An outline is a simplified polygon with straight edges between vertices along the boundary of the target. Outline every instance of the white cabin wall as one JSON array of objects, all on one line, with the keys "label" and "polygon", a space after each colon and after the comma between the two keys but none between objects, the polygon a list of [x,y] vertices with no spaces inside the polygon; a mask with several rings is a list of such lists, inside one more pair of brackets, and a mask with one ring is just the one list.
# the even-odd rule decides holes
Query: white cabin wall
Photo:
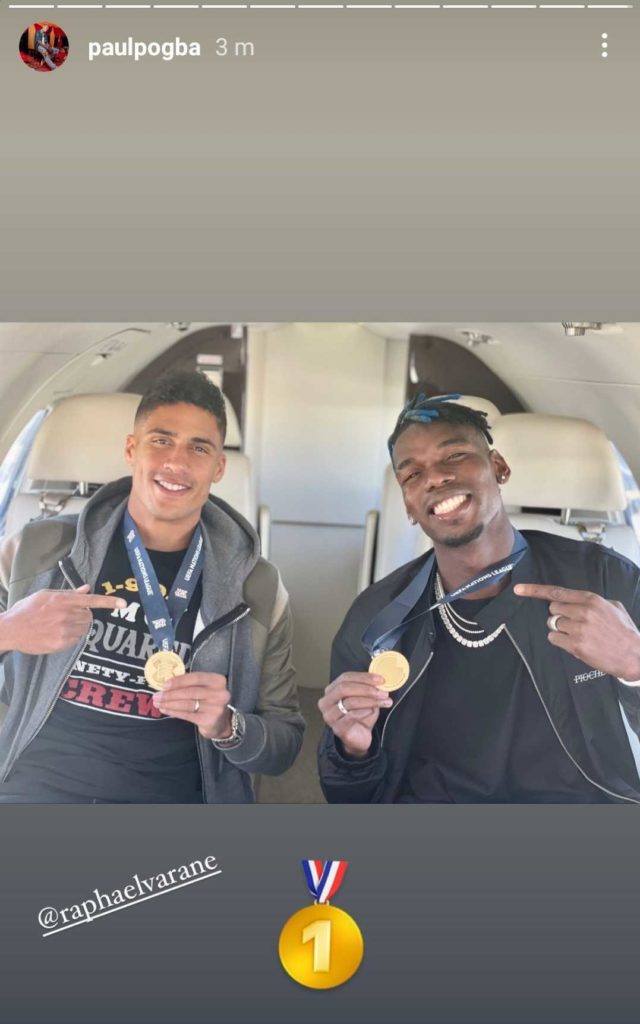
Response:
[{"label": "white cabin wall", "polygon": [[291,595],[295,630],[295,657],[300,685],[322,688],[328,682],[330,643],[355,594],[366,512],[379,505],[382,476],[386,461],[386,440],[403,401],[407,352],[407,340],[389,341],[356,324],[292,324],[249,332],[246,450],[255,466],[259,501],[270,506],[273,520],[270,558],[278,565]]},{"label": "white cabin wall", "polygon": [[247,334],[247,364],[243,445],[243,450],[252,460],[257,499],[259,503],[265,503],[260,489],[261,475],[261,460],[262,446],[261,442],[266,364],[267,339],[268,331],[249,326]]},{"label": "white cabin wall", "polygon": [[[71,324],[0,324],[0,461],[20,431],[36,411],[67,395],[79,393],[102,393],[120,390],[124,384],[155,358],[182,338],[182,333],[172,324],[75,323]],[[190,329],[195,330],[201,325],[192,324]]]}]

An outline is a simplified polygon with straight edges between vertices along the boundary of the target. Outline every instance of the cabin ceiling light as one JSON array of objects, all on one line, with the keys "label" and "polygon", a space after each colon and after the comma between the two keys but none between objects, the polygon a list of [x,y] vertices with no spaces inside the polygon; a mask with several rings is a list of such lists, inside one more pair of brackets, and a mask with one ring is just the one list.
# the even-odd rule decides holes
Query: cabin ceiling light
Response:
[{"label": "cabin ceiling light", "polygon": [[583,336],[585,335],[587,330],[591,330],[598,331],[602,330],[603,323],[599,322],[562,322],[566,336],[570,337]]},{"label": "cabin ceiling light", "polygon": [[419,381],[419,376],[416,364],[416,357],[415,350],[411,352],[409,368],[409,379],[412,384],[417,384]]},{"label": "cabin ceiling light", "polygon": [[623,333],[623,329],[620,324],[613,322],[562,322],[565,331],[565,335],[572,337],[585,335],[586,331],[594,331],[603,334],[611,335]]},{"label": "cabin ceiling light", "polygon": [[184,332],[189,330],[191,323],[189,322],[169,322],[168,326],[180,332]]},{"label": "cabin ceiling light", "polygon": [[110,357],[123,351],[129,347],[133,340],[129,335],[143,334],[147,335],[151,333],[150,329],[146,328],[132,326],[117,331],[105,337],[96,347],[95,355],[90,364],[92,366],[97,366],[103,363]]},{"label": "cabin ceiling light", "polygon": [[474,330],[461,330],[459,333],[465,338],[467,345],[471,348],[486,344],[498,344],[498,341],[490,335]]}]

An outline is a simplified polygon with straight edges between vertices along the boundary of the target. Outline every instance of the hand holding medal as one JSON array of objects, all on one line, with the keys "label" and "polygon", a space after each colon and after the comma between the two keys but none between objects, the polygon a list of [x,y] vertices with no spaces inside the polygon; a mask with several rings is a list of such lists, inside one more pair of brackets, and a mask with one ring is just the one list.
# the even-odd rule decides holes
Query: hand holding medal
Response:
[{"label": "hand holding medal", "polygon": [[193,672],[175,676],[164,683],[161,692],[154,694],[153,703],[164,714],[196,725],[201,735],[208,739],[225,739],[231,732],[232,712],[228,706],[231,699],[226,677],[220,674],[203,672]]},{"label": "hand holding medal", "polygon": [[127,509],[123,521],[123,529],[125,545],[150,633],[158,649],[147,661],[144,671],[146,682],[155,690],[163,690],[170,679],[186,672],[185,665],[173,649],[178,622],[186,610],[197,586],[203,567],[203,535],[199,525],[196,530],[165,602],[152,562],[139,534],[136,524]]},{"label": "hand holding medal", "polygon": [[381,675],[362,672],[346,672],[337,677],[325,690],[325,696],[317,703],[325,722],[342,743],[348,755],[357,758],[365,757],[372,743],[372,732],[381,710],[392,706],[392,701],[385,689],[385,678]]},{"label": "hand holding medal", "polygon": [[434,603],[416,613],[415,610],[428,587],[433,571],[433,554],[426,559],[409,584],[387,605],[382,608],[368,625],[362,638],[363,646],[370,656],[369,672],[345,672],[330,684],[318,704],[326,724],[342,743],[347,756],[357,759],[365,758],[373,742],[373,730],[382,708],[390,708],[393,703],[387,694],[402,688],[409,681],[410,665],[403,653],[394,649],[400,642],[410,624],[423,618],[434,610],[459,598],[493,585],[513,570],[526,553],[526,542],[518,532],[514,531],[512,550],[509,555],[487,567],[479,574],[441,597]]},{"label": "hand holding medal", "polygon": [[229,706],[231,697],[225,676],[215,673],[187,672],[183,661],[173,650],[176,628],[181,616],[186,610],[196,588],[203,568],[203,538],[200,526],[195,529],[191,542],[165,601],[152,563],[133,520],[127,510],[123,523],[125,545],[150,633],[158,649],[147,661],[144,671],[146,682],[158,692],[153,696],[153,704],[166,715],[193,723],[204,738],[223,740],[232,735],[232,710]]}]

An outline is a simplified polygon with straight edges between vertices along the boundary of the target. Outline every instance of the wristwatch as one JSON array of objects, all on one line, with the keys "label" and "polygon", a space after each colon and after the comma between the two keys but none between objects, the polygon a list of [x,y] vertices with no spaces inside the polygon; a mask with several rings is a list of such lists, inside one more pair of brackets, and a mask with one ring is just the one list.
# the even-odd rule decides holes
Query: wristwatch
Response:
[{"label": "wristwatch", "polygon": [[243,713],[228,703],[227,707],[231,712],[231,735],[227,737],[217,739],[213,738],[211,741],[216,748],[223,750],[233,749],[241,744],[245,734],[245,719]]}]

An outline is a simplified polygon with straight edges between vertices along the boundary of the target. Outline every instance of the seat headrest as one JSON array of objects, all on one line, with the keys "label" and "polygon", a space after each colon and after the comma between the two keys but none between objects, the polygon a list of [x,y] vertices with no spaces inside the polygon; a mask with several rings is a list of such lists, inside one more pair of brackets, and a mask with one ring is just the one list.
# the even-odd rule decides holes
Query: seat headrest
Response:
[{"label": "seat headrest", "polygon": [[80,481],[92,483],[105,483],[126,475],[130,472],[124,456],[125,437],[131,432],[136,410],[142,396],[128,393],[101,393],[69,396],[56,404],[46,418],[37,434],[27,463],[26,476],[33,480],[60,481]]},{"label": "seat headrest", "polygon": [[540,508],[576,509],[603,512],[623,511],[627,505],[621,475],[612,445],[603,431],[588,421],[576,418],[527,413],[514,413],[500,417],[493,432],[494,446],[504,457],[512,470],[511,478],[502,489],[504,503],[509,506]]},{"label": "seat headrest", "polygon": [[227,428],[225,440],[225,448],[241,449],[242,445],[242,440],[240,428],[237,416],[231,401],[224,395],[227,423]]},{"label": "seat headrest", "polygon": [[[26,466],[26,476],[32,480],[105,483],[129,474],[130,469],[125,460],[124,453],[125,437],[132,431],[135,415],[141,395],[129,393],[98,393],[68,396],[55,404],[38,431]],[[226,399],[227,429],[225,447],[241,447],[241,436],[237,417],[230,402]]]}]

